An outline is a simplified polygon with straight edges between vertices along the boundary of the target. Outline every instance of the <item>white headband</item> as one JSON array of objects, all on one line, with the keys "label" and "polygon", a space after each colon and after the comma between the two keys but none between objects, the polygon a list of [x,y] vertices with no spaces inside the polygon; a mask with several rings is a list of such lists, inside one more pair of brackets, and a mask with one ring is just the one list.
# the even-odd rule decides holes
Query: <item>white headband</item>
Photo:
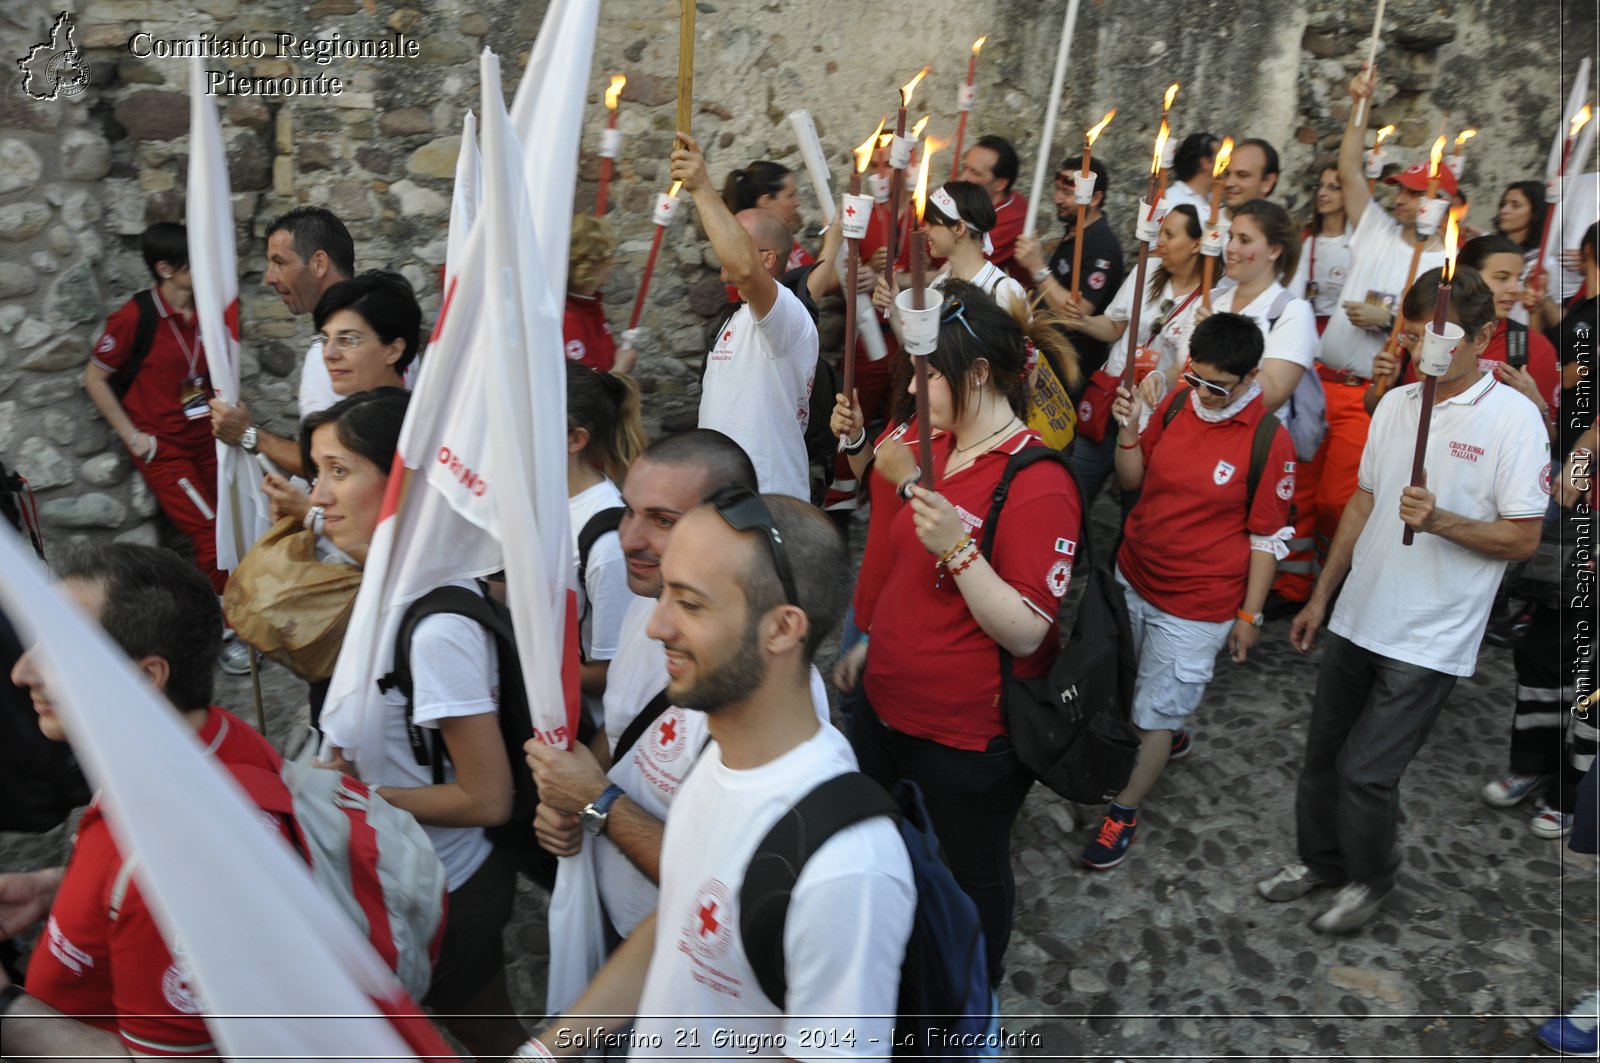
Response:
[{"label": "white headband", "polygon": [[992,255],[994,251],[993,243],[988,233],[980,229],[972,223],[961,217],[953,197],[942,186],[931,192],[930,200],[940,213],[952,221],[965,224],[969,230],[982,235],[982,246],[985,256]]}]

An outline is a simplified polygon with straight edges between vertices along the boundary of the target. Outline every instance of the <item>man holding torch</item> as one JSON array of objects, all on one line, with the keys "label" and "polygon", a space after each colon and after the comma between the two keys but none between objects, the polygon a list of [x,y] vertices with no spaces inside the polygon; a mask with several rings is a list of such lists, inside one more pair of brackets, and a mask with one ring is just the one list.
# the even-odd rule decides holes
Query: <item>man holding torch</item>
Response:
[{"label": "man holding torch", "polygon": [[811,481],[804,436],[818,354],[818,333],[809,311],[792,291],[778,283],[793,243],[793,235],[776,212],[762,207],[730,213],[711,181],[697,141],[682,131],[671,157],[671,174],[692,196],[712,248],[722,264],[722,281],[736,287],[744,303],[721,328],[706,359],[698,427],[720,430],[742,446],[754,463],[762,491],[809,499]]},{"label": "man holding torch", "polygon": [[[1297,651],[1309,654],[1331,599],[1338,593],[1319,675],[1296,798],[1299,859],[1256,887],[1268,901],[1293,901],[1320,887],[1339,887],[1329,908],[1311,923],[1321,933],[1351,932],[1371,919],[1394,884],[1399,862],[1396,840],[1400,807],[1399,778],[1422,744],[1459,676],[1471,676],[1493,598],[1507,561],[1529,558],[1537,547],[1550,484],[1549,438],[1534,406],[1477,365],[1496,325],[1493,294],[1476,270],[1461,268],[1453,279],[1447,317],[1465,333],[1435,383],[1434,406],[1424,410],[1421,383],[1395,388],[1379,402],[1361,458],[1358,488],[1346,507],[1322,574],[1289,636]],[[1413,446],[1422,417],[1431,419],[1424,486],[1412,486]],[[1433,303],[1442,272],[1433,269],[1416,282],[1422,303]],[[1415,534],[1411,545],[1401,545],[1405,528]]]}]

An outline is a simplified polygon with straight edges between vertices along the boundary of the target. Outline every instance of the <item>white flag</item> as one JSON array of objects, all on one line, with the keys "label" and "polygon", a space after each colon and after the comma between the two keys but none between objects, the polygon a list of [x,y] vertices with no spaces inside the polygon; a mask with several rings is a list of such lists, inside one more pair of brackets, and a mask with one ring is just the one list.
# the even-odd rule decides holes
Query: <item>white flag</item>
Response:
[{"label": "white flag", "polygon": [[[241,380],[237,270],[235,252],[235,225],[217,104],[205,91],[206,70],[202,58],[191,59],[191,118],[186,221],[194,303],[212,384],[223,401],[236,406],[240,400]],[[215,528],[218,569],[232,572],[241,557],[269,527],[269,503],[260,487],[261,471],[242,449],[217,442],[218,510]]]},{"label": "white flag", "polygon": [[[315,885],[308,870],[280,835],[265,826],[258,810],[227,770],[203,754],[193,731],[151,688],[120,648],[49,585],[32,555],[9,530],[0,532],[0,609],[17,624],[49,678],[56,709],[78,759],[99,792],[99,800],[122,853],[138,857],[139,888],[166,942],[180,942],[194,983],[206,1005],[206,1023],[225,1057],[241,1059],[409,1059],[450,1053],[424,1018],[394,1023],[387,1016],[420,1012],[352,922]],[[195,839],[204,839],[204,859],[196,859]]]},{"label": "white flag", "polygon": [[469,109],[464,116],[460,148],[456,167],[448,227],[445,270],[445,287],[448,291],[450,279],[455,275],[477,214],[482,196],[480,166],[480,155],[477,143],[477,122],[474,114]]}]

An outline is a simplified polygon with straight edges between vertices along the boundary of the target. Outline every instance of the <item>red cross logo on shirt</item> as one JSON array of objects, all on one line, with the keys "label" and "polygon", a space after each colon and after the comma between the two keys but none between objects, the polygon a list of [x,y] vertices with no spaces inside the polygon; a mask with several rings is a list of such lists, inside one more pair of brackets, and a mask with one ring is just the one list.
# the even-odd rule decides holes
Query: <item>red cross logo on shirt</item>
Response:
[{"label": "red cross logo on shirt", "polygon": [[672,743],[676,737],[676,721],[668,719],[662,722],[660,729],[660,737],[659,742],[662,746],[666,746]]},{"label": "red cross logo on shirt", "polygon": [[730,329],[724,333],[722,338],[725,343],[731,340],[732,333]]},{"label": "red cross logo on shirt", "polygon": [[713,901],[699,909],[698,916],[700,923],[699,933],[703,937],[716,935],[720,925],[715,916],[717,908],[717,902]]}]

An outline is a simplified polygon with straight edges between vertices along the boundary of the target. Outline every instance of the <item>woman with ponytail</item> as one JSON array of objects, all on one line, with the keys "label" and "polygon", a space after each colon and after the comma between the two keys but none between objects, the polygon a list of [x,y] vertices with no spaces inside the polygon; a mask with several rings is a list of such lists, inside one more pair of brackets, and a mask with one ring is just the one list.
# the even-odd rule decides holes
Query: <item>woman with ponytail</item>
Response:
[{"label": "woman with ponytail", "polygon": [[[767,209],[777,215],[790,230],[792,242],[784,268],[783,282],[800,293],[801,287],[810,296],[812,305],[807,306],[815,320],[817,314],[815,302],[838,290],[839,280],[831,264],[844,243],[837,222],[827,230],[819,256],[812,256],[799,239],[802,224],[796,174],[783,164],[768,160],[758,160],[743,168],[731,171],[724,182],[721,198],[734,215],[749,209]],[[729,302],[738,302],[737,289],[729,287]],[[809,271],[793,278],[789,275],[798,270]]]},{"label": "woman with ponytail", "polygon": [[646,442],[641,420],[638,387],[630,378],[572,363],[567,368],[569,520],[574,538],[574,562],[579,574],[581,685],[586,708],[597,725],[601,719],[601,702],[609,663],[616,653],[622,619],[634,598],[627,584],[625,563],[616,530],[624,503],[617,485]]}]

